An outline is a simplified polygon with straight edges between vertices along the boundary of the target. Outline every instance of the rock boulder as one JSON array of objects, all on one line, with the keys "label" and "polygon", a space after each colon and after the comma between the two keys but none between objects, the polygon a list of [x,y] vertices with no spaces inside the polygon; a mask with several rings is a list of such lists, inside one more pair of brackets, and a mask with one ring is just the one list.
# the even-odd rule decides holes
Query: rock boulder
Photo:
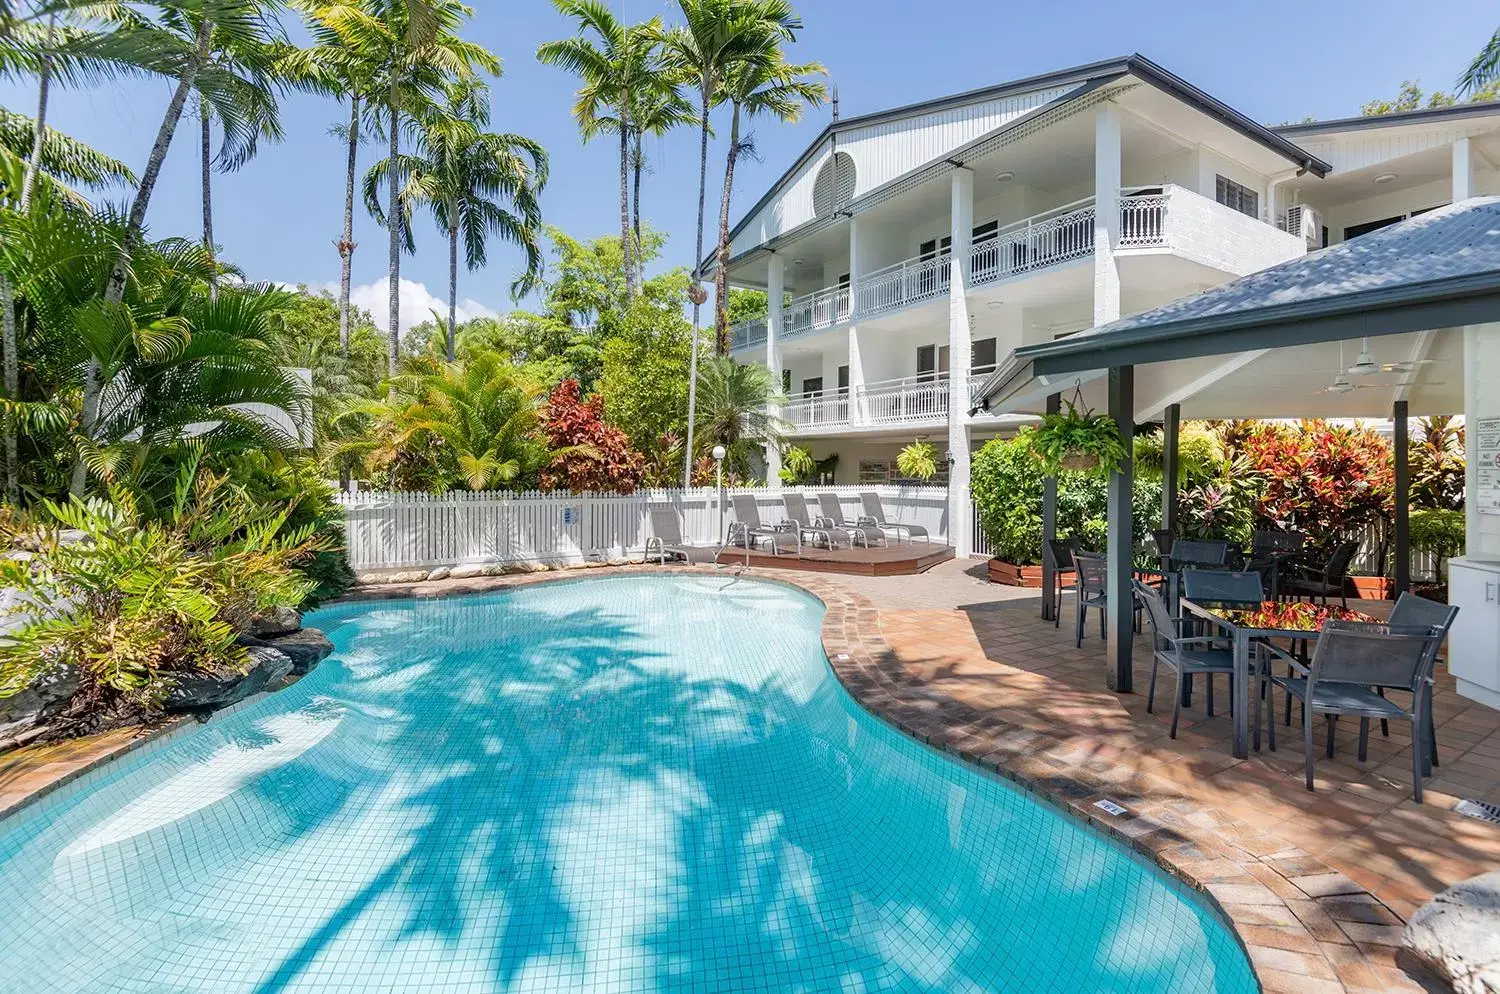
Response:
[{"label": "rock boulder", "polygon": [[63,708],[77,690],[80,682],[77,670],[70,666],[60,666],[52,669],[17,694],[0,700],[0,738],[6,737],[9,733],[22,730],[44,720],[53,713]]},{"label": "rock boulder", "polygon": [[249,668],[242,672],[234,667],[223,667],[183,676],[169,693],[165,708],[170,712],[202,712],[227,707],[263,690],[268,686],[292,673],[293,662],[289,655],[269,645],[248,645],[246,651],[249,657]]},{"label": "rock boulder", "polygon": [[332,653],[333,645],[323,632],[315,628],[303,628],[293,632],[267,639],[254,639],[242,636],[242,644],[267,647],[279,651],[291,659],[293,667],[291,672],[296,675],[303,675],[315,668],[320,661]]},{"label": "rock boulder", "polygon": [[1457,994],[1500,994],[1500,869],[1465,880],[1441,892],[1414,914],[1405,929],[1404,942],[1413,954],[1450,983]]},{"label": "rock boulder", "polygon": [[298,631],[301,627],[301,615],[294,609],[279,605],[252,620],[246,634],[260,638],[275,636]]}]

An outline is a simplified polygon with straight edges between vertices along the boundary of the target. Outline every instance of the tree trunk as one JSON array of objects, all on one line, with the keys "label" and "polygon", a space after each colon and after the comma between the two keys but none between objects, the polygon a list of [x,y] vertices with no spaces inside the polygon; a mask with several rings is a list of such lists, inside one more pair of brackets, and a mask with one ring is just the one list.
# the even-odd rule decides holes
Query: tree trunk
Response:
[{"label": "tree trunk", "polygon": [[[201,189],[202,199],[203,243],[210,264],[216,263],[213,223],[212,192],[212,134],[210,109],[207,103],[200,98]],[[217,301],[217,273],[210,277],[210,301]]]},{"label": "tree trunk", "polygon": [[359,140],[360,98],[357,94],[351,94],[351,114],[348,138],[346,185],[342,237],[337,246],[341,261],[341,274],[339,304],[339,338],[341,355],[347,360],[349,351],[350,317],[350,300],[352,280],[352,257],[355,247],[353,231],[357,174],[357,153]]},{"label": "tree trunk", "polygon": [[45,50],[39,70],[38,85],[38,109],[34,128],[31,155],[25,171],[19,208],[23,214],[28,210],[38,177],[45,139],[51,75],[53,67],[52,47],[54,42],[56,14],[52,14],[49,19],[45,43]]},{"label": "tree trunk", "polygon": [[641,217],[640,198],[642,174],[642,139],[638,128],[633,135],[634,149],[632,167],[633,172],[632,183],[632,225],[634,241],[634,252],[637,263],[637,278],[643,285],[644,277],[644,266],[641,257]]},{"label": "tree trunk", "polygon": [[729,230],[730,210],[733,176],[739,150],[739,133],[741,106],[736,102],[732,107],[731,129],[721,201],[718,238],[716,252],[715,293],[715,315],[716,351],[719,356],[729,355],[731,342],[727,308],[728,283],[727,274],[727,265],[729,254]]},{"label": "tree trunk", "polygon": [[[14,295],[8,277],[0,272],[0,324],[4,350],[4,389],[6,398],[12,402],[19,400],[18,346],[16,328]],[[5,498],[14,506],[19,500],[19,476],[17,430],[14,418],[6,417],[4,425],[5,480]]]},{"label": "tree trunk", "polygon": [[633,299],[635,294],[635,287],[631,238],[629,203],[629,177],[628,173],[629,139],[628,111],[623,101],[620,110],[620,166],[619,170],[620,188],[620,226],[627,297]]},{"label": "tree trunk", "polygon": [[[24,216],[28,212],[38,179],[45,140],[51,76],[53,67],[52,47],[54,42],[56,17],[53,13],[49,18],[43,58],[39,70],[38,87],[38,105],[30,157],[26,165],[18,211]],[[6,397],[13,402],[19,400],[19,361],[13,290],[7,277],[0,275],[0,347],[3,351],[3,385]],[[4,426],[5,490],[7,499],[14,505],[19,499],[19,473],[17,428],[13,419],[7,419]]]},{"label": "tree trunk", "polygon": [[[206,19],[198,29],[194,54],[179,80],[161,124],[129,212],[119,251],[105,291],[104,299],[107,304],[118,304],[123,300],[130,261],[135,245],[141,234],[151,195],[158,180],[167,152],[199,70],[208,57],[212,26]],[[97,361],[91,357],[86,368],[79,429],[83,439],[90,441],[98,416],[99,399],[102,388]],[[86,482],[87,469],[81,452],[74,465],[70,487],[70,494],[82,495]]]},{"label": "tree trunk", "polygon": [[705,73],[701,86],[700,149],[700,176],[698,189],[697,226],[692,275],[692,345],[691,349],[687,429],[685,443],[683,489],[690,489],[693,457],[698,351],[698,341],[702,295],[698,267],[702,257],[706,195],[706,176],[710,109],[712,93],[712,80]]},{"label": "tree trunk", "polygon": [[[388,331],[388,376],[394,378],[398,372],[400,341],[399,336],[399,294],[400,260],[403,215],[398,201],[399,195],[398,160],[399,156],[399,117],[397,88],[393,81],[389,97],[389,126],[388,216],[389,251],[388,272],[388,306],[389,310]],[[394,397],[395,388],[392,383],[389,393]]]},{"label": "tree trunk", "polygon": [[[452,224],[449,230],[450,244],[449,248],[450,276],[448,322],[446,350],[448,360],[451,364],[456,359],[456,309],[458,273],[459,231],[458,225]],[[456,216],[456,212],[449,215]]]}]

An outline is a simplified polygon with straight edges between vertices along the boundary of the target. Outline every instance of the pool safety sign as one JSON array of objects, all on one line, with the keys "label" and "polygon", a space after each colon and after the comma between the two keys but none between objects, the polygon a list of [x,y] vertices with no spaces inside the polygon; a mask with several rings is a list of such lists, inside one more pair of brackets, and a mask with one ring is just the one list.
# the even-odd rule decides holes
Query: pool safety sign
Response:
[{"label": "pool safety sign", "polygon": [[1479,418],[1474,427],[1476,434],[1476,445],[1477,509],[1479,513],[1500,515],[1500,418]]}]

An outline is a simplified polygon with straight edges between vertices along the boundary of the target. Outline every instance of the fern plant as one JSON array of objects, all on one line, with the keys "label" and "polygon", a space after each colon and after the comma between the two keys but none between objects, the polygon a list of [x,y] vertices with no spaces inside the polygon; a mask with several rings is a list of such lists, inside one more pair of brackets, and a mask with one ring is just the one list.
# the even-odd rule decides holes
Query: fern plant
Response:
[{"label": "fern plant", "polygon": [[928,442],[918,439],[907,445],[898,453],[896,462],[898,471],[903,478],[927,481],[937,474],[937,461],[938,455],[936,449]]},{"label": "fern plant", "polygon": [[1117,422],[1109,416],[1081,409],[1071,401],[1065,401],[1066,411],[1044,415],[1039,426],[1029,434],[1032,450],[1049,476],[1063,471],[1088,471],[1107,473],[1120,469],[1126,455]]}]

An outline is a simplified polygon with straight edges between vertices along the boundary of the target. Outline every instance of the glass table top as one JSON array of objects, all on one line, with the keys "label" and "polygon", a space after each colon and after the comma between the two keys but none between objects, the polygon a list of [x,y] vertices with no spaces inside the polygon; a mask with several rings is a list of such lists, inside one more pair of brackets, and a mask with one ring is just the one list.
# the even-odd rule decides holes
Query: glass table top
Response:
[{"label": "glass table top", "polygon": [[1341,621],[1379,623],[1381,619],[1350,608],[1299,601],[1293,602],[1264,601],[1257,607],[1214,607],[1210,605],[1197,605],[1205,612],[1237,628],[1298,632],[1316,632],[1328,621]]}]

